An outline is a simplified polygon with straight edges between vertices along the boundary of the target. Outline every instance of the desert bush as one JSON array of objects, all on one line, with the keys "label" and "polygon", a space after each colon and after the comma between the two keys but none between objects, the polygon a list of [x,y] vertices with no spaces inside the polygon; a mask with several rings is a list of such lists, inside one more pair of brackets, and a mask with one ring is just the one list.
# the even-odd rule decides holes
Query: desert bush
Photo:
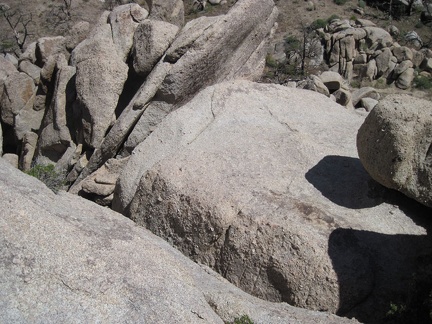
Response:
[{"label": "desert bush", "polygon": [[333,21],[333,20],[340,19],[340,17],[338,15],[335,14],[331,15],[331,16],[327,18],[327,22],[329,23]]},{"label": "desert bush", "polygon": [[316,19],[315,21],[311,23],[310,28],[314,30],[318,29],[323,28],[327,25],[327,21],[323,19]]},{"label": "desert bush", "polygon": [[272,55],[268,54],[266,57],[266,66],[273,68],[276,68],[278,66],[278,62],[274,59]]},{"label": "desert bush", "polygon": [[432,77],[427,77],[420,75],[419,75],[415,77],[413,83],[414,87],[418,89],[427,90],[432,89]]},{"label": "desert bush", "polygon": [[246,315],[244,315],[238,318],[235,318],[233,322],[231,323],[234,324],[254,324],[252,320]]},{"label": "desert bush", "polygon": [[66,183],[64,174],[58,172],[54,169],[54,165],[51,164],[47,165],[37,164],[28,171],[26,173],[38,179],[44,183],[51,190],[56,193],[65,186]]},{"label": "desert bush", "polygon": [[346,0],[334,0],[334,3],[338,5],[343,5],[348,1]]}]

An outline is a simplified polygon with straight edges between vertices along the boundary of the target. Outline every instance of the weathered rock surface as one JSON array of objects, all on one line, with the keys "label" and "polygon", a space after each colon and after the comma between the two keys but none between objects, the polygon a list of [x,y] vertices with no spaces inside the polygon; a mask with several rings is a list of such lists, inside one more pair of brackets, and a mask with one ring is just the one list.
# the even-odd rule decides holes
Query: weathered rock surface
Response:
[{"label": "weathered rock surface", "polygon": [[24,60],[20,62],[19,67],[19,71],[23,72],[30,76],[34,81],[34,83],[37,85],[39,83],[40,77],[40,73],[41,69],[40,68],[29,61],[25,60]]},{"label": "weathered rock surface", "polygon": [[123,57],[119,56],[113,41],[110,24],[102,24],[97,27],[92,36],[79,44],[72,53],[73,57],[72,60],[76,66],[76,83],[77,99],[80,104],[82,111],[82,133],[84,143],[93,148],[99,147],[107,131],[113,120],[119,97],[122,92],[124,84],[127,78],[128,70],[128,66],[123,61]]},{"label": "weathered rock surface", "polygon": [[71,51],[82,41],[87,37],[90,31],[90,23],[85,21],[81,21],[77,23],[67,32],[67,33],[65,37],[65,45],[67,50]]},{"label": "weathered rock surface", "polygon": [[182,0],[146,0],[148,4],[150,12],[149,18],[156,20],[160,20],[176,25],[181,28],[185,24],[184,17],[184,4]]},{"label": "weathered rock surface", "polygon": [[374,179],[388,188],[396,189],[426,205],[432,207],[432,151],[431,147],[432,139],[432,118],[431,114],[432,108],[431,102],[406,95],[388,95],[369,115],[359,130],[357,138],[357,146],[360,159],[365,168]]},{"label": "weathered rock surface", "polygon": [[20,72],[22,73],[15,73],[11,74],[5,79],[4,84],[4,89],[0,104],[1,110],[1,117],[3,122],[8,125],[13,126],[15,121],[14,122],[14,118],[26,105],[32,107],[33,105],[32,98],[34,98],[35,87],[32,79],[26,73]]},{"label": "weathered rock surface", "polygon": [[3,89],[4,83],[8,76],[12,74],[16,74],[18,72],[14,65],[9,61],[3,57],[1,55],[0,58],[0,100],[3,94]]},{"label": "weathered rock surface", "polygon": [[364,108],[365,108],[366,111],[369,112],[378,104],[378,101],[374,99],[366,97],[360,100],[361,105],[360,106]]},{"label": "weathered rock surface", "polygon": [[133,65],[135,72],[143,76],[147,76],[171,44],[175,37],[179,29],[178,26],[162,21],[147,19],[138,26],[134,36],[134,46]]},{"label": "weathered rock surface", "polygon": [[355,107],[358,104],[362,98],[371,98],[376,100],[380,100],[380,96],[376,89],[372,87],[363,87],[361,88],[356,90],[352,92],[352,102]]},{"label": "weathered rock surface", "polygon": [[230,284],[208,268],[193,263],[164,241],[120,215],[83,199],[63,192],[56,195],[37,180],[15,170],[0,158],[0,194],[2,198],[2,207],[0,211],[0,275],[2,288],[0,292],[0,321],[6,323],[40,322],[49,323],[91,323],[95,322],[112,323],[140,322],[144,320],[153,323],[225,323],[246,314],[256,323],[357,323],[331,315],[298,309],[285,304],[269,303],[250,296]]},{"label": "weathered rock surface", "polygon": [[17,169],[18,169],[19,165],[19,157],[17,154],[7,153],[6,152],[1,158],[13,167]]},{"label": "weathered rock surface", "polygon": [[[63,65],[61,63],[56,65],[56,79],[51,103],[48,108],[42,123],[38,145],[38,150],[36,156],[38,163],[46,164],[47,163],[58,163],[66,153],[75,150],[75,144],[73,140],[72,125],[74,125],[72,105],[76,97],[76,93],[74,81],[75,81],[76,68],[71,66]],[[64,161],[65,165],[59,165],[58,169],[67,169],[68,165],[68,161]]]},{"label": "weathered rock surface", "polygon": [[414,78],[414,72],[415,72],[413,68],[407,68],[405,71],[400,74],[396,81],[396,85],[401,89],[408,89],[411,85]]},{"label": "weathered rock surface", "polygon": [[117,49],[119,55],[125,63],[129,56],[133,43],[134,33],[140,22],[142,22],[148,15],[148,11],[136,4],[126,4],[117,7],[110,13],[108,21],[111,25],[113,42]]},{"label": "weathered rock surface", "polygon": [[31,168],[32,161],[35,151],[37,143],[38,137],[37,133],[32,132],[28,132],[24,134],[22,141],[22,145],[20,157],[19,162],[19,166],[20,170],[27,171]]},{"label": "weathered rock surface", "polygon": [[208,87],[182,108],[169,114],[153,133],[134,150],[117,184],[112,206],[166,239],[192,258],[215,269],[236,285],[253,294],[271,300],[282,300],[301,307],[326,310],[352,316],[365,321],[384,317],[388,310],[389,298],[396,299],[406,293],[409,283],[405,275],[411,272],[417,244],[424,244],[420,236],[409,243],[389,237],[425,235],[425,229],[417,225],[396,206],[387,203],[378,195],[371,195],[375,186],[356,157],[355,133],[363,121],[362,117],[341,107],[320,94],[286,87],[238,81]]},{"label": "weathered rock surface", "polygon": [[38,65],[41,66],[47,61],[49,57],[54,55],[61,54],[67,54],[65,43],[66,39],[62,36],[58,36],[54,37],[43,37],[39,39],[36,45],[36,51],[35,53]]},{"label": "weathered rock surface", "polygon": [[112,201],[116,182],[119,176],[122,169],[126,163],[128,158],[124,158],[122,159],[110,159],[100,168],[94,172],[89,176],[82,182],[82,191],[79,192],[79,194],[94,201],[100,205],[106,206],[110,206]]},{"label": "weathered rock surface", "polygon": [[238,1],[226,15],[213,18],[197,19],[184,27],[166,54],[166,60],[173,64],[173,68],[169,71],[158,92],[159,97],[169,103],[179,103],[189,99],[193,94],[207,86],[226,80],[230,80],[244,75],[242,68],[248,64],[253,64],[261,73],[263,67],[259,64],[265,60],[265,52],[259,57],[255,57],[255,64],[248,62],[261,43],[267,44],[272,29],[276,21],[278,11],[271,0],[260,1],[255,0],[251,1]]}]

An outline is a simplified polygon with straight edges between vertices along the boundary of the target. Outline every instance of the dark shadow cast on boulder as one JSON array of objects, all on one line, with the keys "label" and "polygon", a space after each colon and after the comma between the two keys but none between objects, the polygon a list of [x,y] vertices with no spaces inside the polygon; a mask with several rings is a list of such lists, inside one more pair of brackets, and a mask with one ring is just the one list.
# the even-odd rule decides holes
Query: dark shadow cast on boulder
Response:
[{"label": "dark shadow cast on boulder", "polygon": [[426,303],[431,300],[430,294],[432,287],[432,272],[431,261],[432,257],[431,240],[425,235],[389,235],[373,232],[339,228],[333,231],[329,239],[329,255],[338,278],[340,297],[338,315],[352,318],[354,317],[362,323],[431,323],[429,313],[432,308]]},{"label": "dark shadow cast on boulder", "polygon": [[305,174],[305,178],[318,190],[328,199],[337,205],[353,209],[370,208],[378,205],[383,202],[382,195],[382,190],[387,190],[372,179],[363,167],[359,159],[345,156],[334,156],[330,155],[325,157]]}]

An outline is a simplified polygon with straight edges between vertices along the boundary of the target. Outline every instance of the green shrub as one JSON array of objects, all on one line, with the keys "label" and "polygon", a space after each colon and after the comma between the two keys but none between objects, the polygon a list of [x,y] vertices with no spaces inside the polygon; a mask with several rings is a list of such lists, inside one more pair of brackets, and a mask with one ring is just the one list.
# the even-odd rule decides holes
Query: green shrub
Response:
[{"label": "green shrub", "polygon": [[346,0],[334,0],[334,3],[338,5],[343,5],[348,1]]},{"label": "green shrub", "polygon": [[54,169],[54,165],[51,164],[47,165],[37,164],[32,168],[28,171],[26,173],[38,179],[44,183],[51,190],[56,193],[65,186],[66,183],[64,174],[58,172]]},{"label": "green shrub", "polygon": [[362,0],[359,0],[358,3],[358,7],[363,8],[365,8],[366,4],[366,2]]},{"label": "green shrub", "polygon": [[340,17],[335,14],[331,15],[331,16],[327,18],[327,22],[329,23],[333,21],[333,20],[340,19]]},{"label": "green shrub", "polygon": [[252,320],[246,315],[244,315],[239,318],[235,318],[233,323],[231,324],[254,324]]},{"label": "green shrub", "polygon": [[315,20],[315,21],[311,23],[310,28],[314,30],[318,29],[323,28],[327,25],[327,21],[323,19],[319,19]]},{"label": "green shrub", "polygon": [[414,87],[418,89],[427,90],[432,89],[432,77],[427,77],[420,75],[419,75],[415,77],[413,83]]},{"label": "green shrub", "polygon": [[278,67],[278,63],[277,62],[273,57],[272,55],[268,54],[266,57],[266,66],[273,68],[274,68]]}]

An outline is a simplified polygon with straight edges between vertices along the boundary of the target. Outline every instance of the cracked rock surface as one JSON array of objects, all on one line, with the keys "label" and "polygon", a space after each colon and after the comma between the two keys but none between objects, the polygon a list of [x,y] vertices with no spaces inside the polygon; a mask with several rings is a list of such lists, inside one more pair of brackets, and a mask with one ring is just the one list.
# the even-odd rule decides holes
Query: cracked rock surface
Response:
[{"label": "cracked rock surface", "polygon": [[234,284],[252,294],[271,301],[284,301],[297,306],[355,317],[365,321],[385,317],[390,301],[410,290],[408,278],[414,269],[413,263],[421,248],[426,246],[426,227],[415,223],[411,215],[406,215],[403,199],[387,191],[372,180],[361,165],[356,152],[356,133],[364,118],[352,111],[346,110],[322,95],[309,91],[242,81],[233,81],[206,88],[190,102],[168,116],[149,137],[134,150],[117,183],[112,207],[170,242],[191,258],[212,267]]},{"label": "cracked rock surface", "polygon": [[256,323],[341,323],[354,322],[325,313],[302,310],[288,305],[266,302],[248,295],[229,283],[207,267],[195,264],[165,242],[121,215],[79,197],[63,192],[56,195],[36,179],[22,173],[0,158],[0,194],[2,198],[2,206],[0,210],[0,297],[0,322],[7,323],[223,323],[246,314]]}]

